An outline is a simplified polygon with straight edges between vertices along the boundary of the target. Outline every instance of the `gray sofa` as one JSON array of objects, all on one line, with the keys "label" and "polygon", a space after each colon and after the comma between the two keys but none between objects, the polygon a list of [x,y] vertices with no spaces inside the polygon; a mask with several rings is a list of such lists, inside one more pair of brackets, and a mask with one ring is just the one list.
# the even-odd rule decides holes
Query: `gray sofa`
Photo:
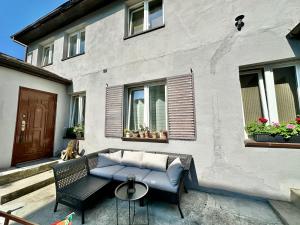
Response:
[{"label": "gray sofa", "polygon": [[[87,155],[90,172],[91,175],[103,178],[108,179],[115,182],[121,182],[126,181],[128,176],[134,175],[137,181],[141,181],[145,183],[149,186],[150,189],[149,194],[155,193],[151,196],[158,196],[165,197],[173,203],[177,204],[181,217],[184,218],[182,211],[180,207],[180,200],[183,190],[187,191],[184,181],[189,172],[192,159],[192,155],[160,152],[151,152],[146,151],[144,152],[149,153],[167,155],[166,165],[165,166],[166,171],[162,170],[151,169],[140,166],[132,165],[120,162],[114,165],[105,166],[103,167],[99,166],[98,155],[100,153],[115,153],[121,151],[123,158],[125,151],[136,152],[143,152],[141,151],[122,149],[106,149],[101,151],[100,151]],[[172,162],[179,157],[182,167],[182,169],[178,176],[175,180],[178,179],[178,182],[173,182],[168,173],[168,169]]]}]

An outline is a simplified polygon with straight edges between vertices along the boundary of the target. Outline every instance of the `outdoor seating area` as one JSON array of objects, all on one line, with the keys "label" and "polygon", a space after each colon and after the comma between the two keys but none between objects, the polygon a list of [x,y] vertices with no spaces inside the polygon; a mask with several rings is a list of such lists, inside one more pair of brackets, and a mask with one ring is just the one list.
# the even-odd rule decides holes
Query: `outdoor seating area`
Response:
[{"label": "outdoor seating area", "polygon": [[137,198],[139,192],[134,189],[134,185],[138,182],[148,189],[143,195],[147,200],[147,209],[148,207],[148,201],[153,198],[166,200],[168,202],[176,204],[180,213],[181,218],[184,218],[180,203],[183,190],[187,191],[184,181],[188,176],[192,159],[192,155],[157,152],[151,152],[117,149],[106,149],[101,151],[90,154],[86,156],[53,166],[54,175],[56,187],[56,200],[54,208],[55,213],[59,203],[78,209],[82,215],[82,224],[85,223],[84,213],[90,201],[94,200],[96,196],[103,195],[113,196],[114,191],[118,197],[116,187],[122,182],[126,182],[131,178],[133,182],[132,188],[133,188],[132,196],[128,193],[126,194],[130,206],[130,201],[139,200],[142,206],[144,198],[141,197]]}]

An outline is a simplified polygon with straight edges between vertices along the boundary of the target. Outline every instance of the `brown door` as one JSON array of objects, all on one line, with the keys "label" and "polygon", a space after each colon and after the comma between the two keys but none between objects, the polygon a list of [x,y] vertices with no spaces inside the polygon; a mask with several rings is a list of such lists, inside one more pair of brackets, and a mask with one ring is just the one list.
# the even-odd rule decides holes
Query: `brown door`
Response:
[{"label": "brown door", "polygon": [[49,157],[53,156],[53,149],[55,125],[57,95],[54,94],[32,89],[20,87],[19,94],[19,98],[17,118],[16,124],[14,145],[12,161],[12,166],[17,163]]}]

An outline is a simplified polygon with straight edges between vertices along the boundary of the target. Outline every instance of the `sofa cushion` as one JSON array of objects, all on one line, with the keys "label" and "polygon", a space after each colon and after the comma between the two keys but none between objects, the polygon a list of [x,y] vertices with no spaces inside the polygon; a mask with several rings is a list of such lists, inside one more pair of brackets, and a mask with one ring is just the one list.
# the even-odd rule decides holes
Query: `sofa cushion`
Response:
[{"label": "sofa cushion", "polygon": [[172,185],[170,181],[166,172],[156,171],[151,171],[143,180],[148,186],[152,188],[161,190],[174,193],[177,193],[178,185]]},{"label": "sofa cushion", "polygon": [[98,156],[97,166],[98,168],[110,166],[116,165],[120,164],[122,158],[122,154],[121,151],[116,151],[118,152],[110,153],[99,153]]},{"label": "sofa cushion", "polygon": [[179,157],[177,157],[169,166],[166,173],[167,173],[169,179],[171,184],[173,185],[177,185],[179,181],[180,177],[181,174],[183,170],[183,166],[181,162]]},{"label": "sofa cushion", "polygon": [[129,175],[130,176],[135,176],[135,180],[138,181],[142,181],[145,176],[150,173],[150,170],[148,169],[142,169],[135,167],[126,167],[124,168],[113,175],[113,179],[115,180],[122,181],[126,181]]},{"label": "sofa cushion", "polygon": [[119,171],[124,168],[124,166],[118,165],[114,165],[112,166],[103,167],[99,168],[95,168],[91,170],[90,169],[90,174],[92,174],[92,175],[101,177],[111,179],[113,178],[113,175]]},{"label": "sofa cushion", "polygon": [[121,164],[126,166],[141,167],[142,164],[143,152],[131,151],[124,151],[122,159]]},{"label": "sofa cushion", "polygon": [[148,153],[144,152],[143,155],[142,165],[144,169],[145,168],[160,171],[166,171],[168,156],[169,155],[162,154],[158,154]]}]

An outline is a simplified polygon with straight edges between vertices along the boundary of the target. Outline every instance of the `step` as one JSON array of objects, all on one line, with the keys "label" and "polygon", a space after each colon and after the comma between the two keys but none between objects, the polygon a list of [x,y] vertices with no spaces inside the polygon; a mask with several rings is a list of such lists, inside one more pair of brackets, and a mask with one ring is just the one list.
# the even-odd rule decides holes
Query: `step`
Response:
[{"label": "step", "polygon": [[54,178],[52,169],[48,171],[44,172],[33,176],[10,183],[0,186],[0,204],[3,204],[8,202],[25,195],[39,189],[48,185],[54,183]]},{"label": "step", "polygon": [[291,200],[294,205],[300,209],[300,189],[291,189]]},{"label": "step", "polygon": [[60,161],[57,159],[50,159],[50,161],[44,161],[44,160],[39,163],[39,161],[33,162],[32,163],[22,167],[18,168],[11,169],[4,172],[0,172],[0,186],[14,182],[28,177],[32,176],[51,170],[51,166],[52,166],[58,163]]},{"label": "step", "polygon": [[279,201],[273,200],[269,200],[269,203],[272,208],[277,215],[285,225],[300,225],[300,208],[299,210],[296,206],[289,202]]}]

